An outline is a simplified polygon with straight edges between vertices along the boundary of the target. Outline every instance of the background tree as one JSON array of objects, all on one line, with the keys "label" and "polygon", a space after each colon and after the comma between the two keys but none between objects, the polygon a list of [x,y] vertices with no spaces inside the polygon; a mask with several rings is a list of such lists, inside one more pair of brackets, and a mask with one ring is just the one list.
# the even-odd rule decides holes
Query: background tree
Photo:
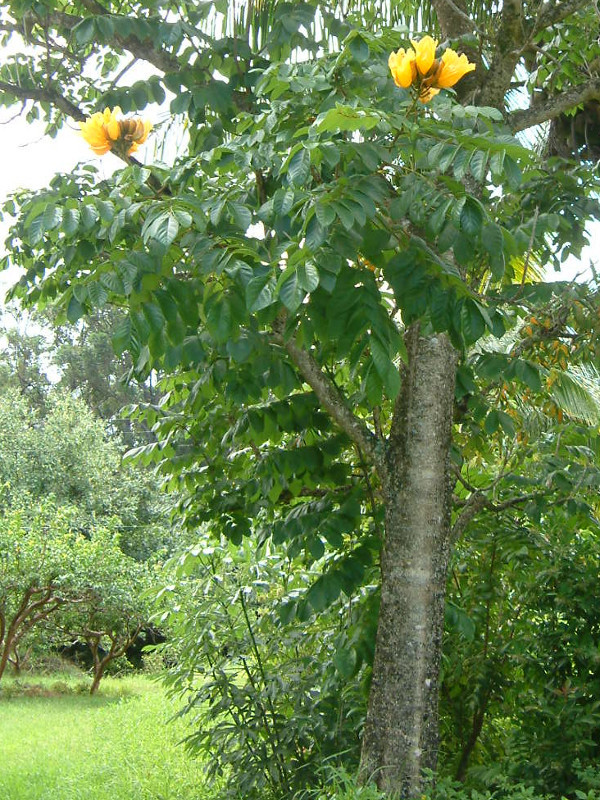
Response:
[{"label": "background tree", "polygon": [[91,694],[95,693],[106,670],[114,660],[123,656],[149,622],[152,612],[152,567],[147,563],[139,562],[124,554],[119,544],[118,535],[109,528],[95,529],[87,546],[83,551],[80,565],[78,602],[64,606],[52,621],[61,633],[63,641],[74,640],[87,643],[92,656],[93,679],[90,689]]},{"label": "background tree", "polygon": [[23,325],[23,320],[16,314],[15,325],[4,321],[0,333],[4,341],[0,354],[0,373],[3,390],[9,387],[13,387],[27,399],[28,405],[37,410],[44,412],[47,393],[50,387],[50,382],[47,375],[47,342],[43,334],[28,332],[27,326]]},{"label": "background tree", "polygon": [[98,418],[104,420],[119,436],[126,448],[153,440],[152,433],[145,427],[132,428],[132,422],[123,412],[126,407],[138,402],[158,402],[159,398],[152,384],[157,376],[149,375],[147,381],[139,383],[132,379],[132,366],[130,358],[124,353],[116,357],[112,345],[112,334],[122,321],[123,313],[106,306],[77,327],[69,325],[53,326],[52,361],[61,374],[57,382],[59,387],[80,397]]},{"label": "background tree", "polygon": [[46,501],[36,505],[27,504],[24,496],[24,507],[5,511],[0,520],[0,679],[11,661],[18,666],[18,648],[31,629],[57,612],[60,607],[77,599],[76,589],[80,543],[71,526],[74,513],[56,507],[52,502]]},{"label": "background tree", "polygon": [[[194,10],[75,3],[39,14],[10,4],[6,34],[24,34],[30,49],[7,61],[0,74],[4,102],[30,101],[29,115],[45,114],[50,133],[68,116],[80,121],[99,104],[138,110],[172,92],[171,112],[187,116],[190,148],[172,170],[134,165],[100,183],[92,170],[57,177],[44,194],[18,196],[20,216],[9,241],[13,259],[28,271],[13,294],[32,304],[56,303],[71,323],[108,302],[126,308],[127,316],[112,337],[118,352],[130,351],[138,375],[157,368],[167,373],[165,402],[146,411],[161,438],[140,450],[144,459],[158,461],[170,484],[188,493],[181,505],[191,525],[206,516],[236,543],[246,534],[285,539],[309,560],[327,546],[353,564],[376,551],[384,529],[379,621],[362,755],[362,773],[385,789],[413,796],[421,791],[422,768],[436,766],[438,687],[447,567],[452,541],[452,487],[460,472],[458,534],[494,498],[495,483],[479,486],[464,476],[471,454],[462,430],[510,425],[478,387],[493,363],[507,381],[537,392],[552,382],[529,345],[563,339],[579,328],[596,296],[586,288],[528,284],[529,263],[554,264],[582,247],[587,220],[598,214],[593,174],[584,164],[538,159],[512,133],[557,117],[598,96],[596,9],[586,2],[434,3],[424,8],[405,3],[340,5],[323,3],[206,4]],[[434,97],[431,111],[390,79],[387,56],[424,28],[444,41],[467,53],[477,69],[457,86],[458,95]],[[344,568],[335,564],[308,590],[316,611],[360,585],[363,572],[344,584]],[[128,85],[121,57],[145,60],[153,74],[145,81]],[[522,324],[554,301],[561,313],[530,334]],[[510,92],[524,79],[533,99],[529,107],[511,111]],[[473,365],[467,354],[482,339],[489,355]],[[92,86],[82,65],[89,58],[100,67]],[[507,353],[502,338],[509,332],[520,341]],[[115,148],[127,161],[128,142],[116,140]],[[251,223],[261,224],[265,236],[253,237]],[[411,31],[387,26],[401,20]]]},{"label": "background tree", "polygon": [[5,508],[21,503],[23,495],[30,495],[36,500],[51,496],[57,504],[78,508],[79,530],[85,532],[95,524],[109,518],[119,518],[123,550],[143,561],[160,548],[172,548],[174,534],[167,525],[168,504],[161,494],[153,477],[137,467],[122,464],[123,445],[119,438],[110,437],[104,422],[95,418],[83,401],[57,390],[49,391],[45,399],[45,409],[42,413],[30,407],[27,400],[15,389],[6,389],[0,395],[0,481],[4,488],[0,501]]}]

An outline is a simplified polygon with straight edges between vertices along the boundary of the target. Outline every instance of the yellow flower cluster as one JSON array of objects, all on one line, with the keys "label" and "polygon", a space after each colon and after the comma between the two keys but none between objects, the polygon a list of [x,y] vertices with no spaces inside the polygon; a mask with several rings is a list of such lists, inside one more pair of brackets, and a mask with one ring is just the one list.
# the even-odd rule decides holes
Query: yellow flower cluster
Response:
[{"label": "yellow flower cluster", "polygon": [[426,103],[443,88],[449,88],[455,85],[465,74],[475,70],[475,64],[469,62],[466,55],[457,53],[451,49],[446,49],[440,59],[434,58],[438,42],[429,36],[425,36],[419,42],[411,41],[413,48],[401,48],[396,52],[391,53],[388,63],[396,85],[402,88],[408,88],[412,86],[416,89],[421,102]]},{"label": "yellow flower cluster", "polygon": [[136,117],[125,119],[121,118],[121,109],[117,106],[112,110],[107,108],[102,112],[97,112],[85,121],[80,123],[81,134],[96,155],[102,155],[113,149],[120,154],[131,155],[146,141],[153,125]]}]

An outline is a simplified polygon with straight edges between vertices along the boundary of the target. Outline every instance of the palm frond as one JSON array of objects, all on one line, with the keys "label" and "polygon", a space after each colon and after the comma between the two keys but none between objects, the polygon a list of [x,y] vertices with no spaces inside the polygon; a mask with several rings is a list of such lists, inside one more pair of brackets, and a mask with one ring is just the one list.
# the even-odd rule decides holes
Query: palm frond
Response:
[{"label": "palm frond", "polygon": [[[531,251],[524,255],[510,258],[510,265],[514,283],[519,283],[523,282],[527,284],[540,282],[544,279],[545,269],[539,254],[533,251]],[[525,275],[525,281],[522,280]]]},{"label": "palm frond", "polygon": [[[424,33],[439,34],[439,27],[436,14],[431,1],[419,2],[412,0],[331,0],[327,3],[320,0],[307,0],[293,5],[311,7],[315,9],[313,25],[307,26],[307,34],[317,39],[324,29],[324,20],[332,16],[353,26],[375,31],[396,26],[406,27],[412,34]],[[288,0],[231,0],[225,13],[217,12],[211,13],[200,26],[213,37],[216,32],[246,41],[255,50],[259,50],[264,43],[266,34],[272,27],[279,13],[292,5]],[[474,28],[486,30],[493,24],[493,19],[499,12],[499,4],[493,0],[478,2],[471,0],[465,13],[473,20]],[[340,42],[332,42],[334,50]]]},{"label": "palm frond", "polygon": [[550,370],[548,377],[548,388],[550,396],[559,409],[568,417],[590,426],[600,426],[600,372],[591,364],[573,365],[566,370]]}]

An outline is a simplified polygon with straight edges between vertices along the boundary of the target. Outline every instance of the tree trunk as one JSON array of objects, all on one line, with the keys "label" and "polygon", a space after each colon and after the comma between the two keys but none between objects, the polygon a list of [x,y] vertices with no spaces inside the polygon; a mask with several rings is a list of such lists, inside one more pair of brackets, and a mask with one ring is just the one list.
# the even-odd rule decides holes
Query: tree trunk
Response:
[{"label": "tree trunk", "polygon": [[4,646],[1,652],[0,659],[0,679],[1,679],[6,669],[8,663],[9,657],[10,647],[12,643],[12,639],[9,639],[7,635],[7,638],[4,643]]},{"label": "tree trunk", "polygon": [[94,695],[98,689],[106,667],[106,663],[101,663],[98,667],[94,669],[93,680],[90,689],[90,695]]},{"label": "tree trunk", "polygon": [[423,338],[415,325],[407,334],[409,359],[387,446],[387,474],[385,480],[386,532],[381,565],[381,601],[371,688],[361,756],[361,773],[364,780],[374,780],[382,790],[404,797],[413,797],[421,792],[423,768],[435,769],[438,749],[438,688],[444,618],[445,592],[450,541],[451,486],[449,468],[449,455],[453,414],[456,353],[445,335]]}]

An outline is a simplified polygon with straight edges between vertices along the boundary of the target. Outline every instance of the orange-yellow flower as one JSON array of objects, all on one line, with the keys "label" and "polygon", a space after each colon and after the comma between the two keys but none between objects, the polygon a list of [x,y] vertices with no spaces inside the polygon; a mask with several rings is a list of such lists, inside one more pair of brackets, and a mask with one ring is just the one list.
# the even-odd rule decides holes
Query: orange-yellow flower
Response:
[{"label": "orange-yellow flower", "polygon": [[412,86],[421,102],[427,104],[441,89],[453,87],[465,74],[475,70],[475,64],[470,63],[466,55],[457,53],[453,50],[447,49],[439,59],[434,58],[438,42],[429,36],[425,36],[420,41],[411,41],[414,49],[410,48],[406,51],[402,48],[390,55],[388,63],[394,80],[397,86],[407,89]]},{"label": "orange-yellow flower", "polygon": [[97,112],[85,121],[80,123],[81,134],[90,146],[94,153],[100,156],[113,149],[120,153],[130,155],[138,149],[139,145],[145,142],[152,128],[152,124],[148,121],[144,121],[138,118],[121,119],[121,109],[117,106],[112,110],[107,108],[102,112]]},{"label": "orange-yellow flower", "polygon": [[388,63],[394,80],[397,86],[404,88],[410,87],[417,75],[416,60],[416,53],[410,48],[406,51],[401,47],[396,53],[392,52],[389,57]]},{"label": "orange-yellow flower", "polygon": [[447,49],[443,54],[441,60],[441,68],[436,80],[437,86],[441,88],[449,88],[453,86],[467,73],[475,70],[476,65],[469,62],[465,54],[460,55],[451,49]]},{"label": "orange-yellow flower", "polygon": [[438,42],[429,36],[425,36],[420,40],[416,42],[411,40],[416,56],[416,66],[421,76],[427,75],[435,61],[435,52]]}]

